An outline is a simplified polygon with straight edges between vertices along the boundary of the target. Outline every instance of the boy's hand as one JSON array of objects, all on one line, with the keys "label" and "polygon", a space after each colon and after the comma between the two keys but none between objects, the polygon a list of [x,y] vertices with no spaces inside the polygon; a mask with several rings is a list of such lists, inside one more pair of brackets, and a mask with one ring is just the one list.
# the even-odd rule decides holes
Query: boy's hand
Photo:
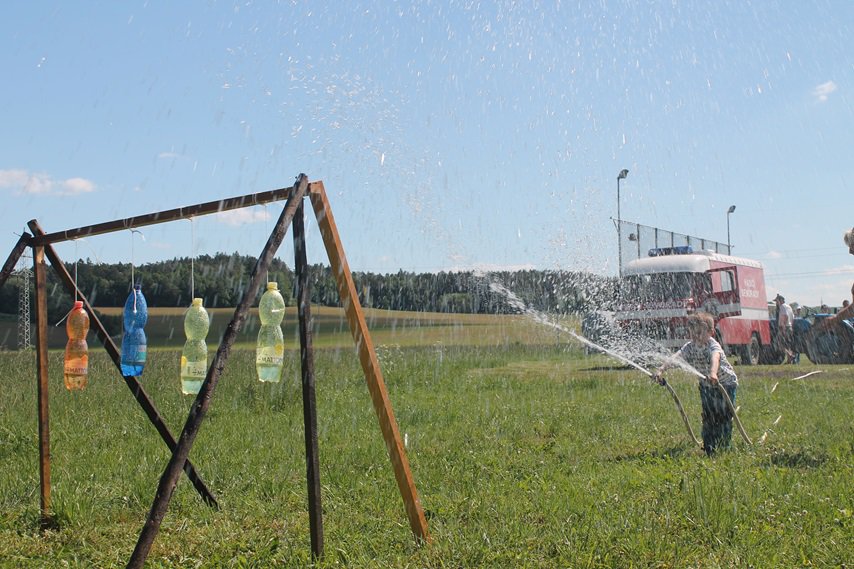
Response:
[{"label": "boy's hand", "polygon": [[712,385],[717,385],[718,383],[718,379],[717,374],[710,374],[708,377],[708,379]]}]

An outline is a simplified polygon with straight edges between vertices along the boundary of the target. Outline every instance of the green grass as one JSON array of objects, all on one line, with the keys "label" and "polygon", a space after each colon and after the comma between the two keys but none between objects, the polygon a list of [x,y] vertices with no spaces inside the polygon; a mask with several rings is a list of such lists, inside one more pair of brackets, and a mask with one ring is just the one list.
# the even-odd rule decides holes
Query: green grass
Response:
[{"label": "green grass", "polygon": [[[739,416],[755,440],[782,415],[764,445],[748,448],[736,437],[733,450],[710,460],[691,444],[669,395],[642,375],[553,340],[541,344],[502,340],[500,325],[480,329],[481,345],[459,346],[428,340],[428,347],[376,341],[390,395],[434,541],[420,548],[413,540],[357,358],[351,346],[316,351],[317,403],[326,554],[317,567],[851,567],[854,537],[854,429],[851,418],[854,382],[845,366],[782,366],[740,367]],[[93,350],[89,389],[71,394],[62,388],[60,352],[51,353],[50,391],[53,504],[59,529],[38,531],[38,469],[34,357],[30,354],[0,353],[0,567],[122,567],[128,560],[170,455],[101,350]],[[310,564],[299,361],[292,351],[282,384],[265,386],[254,379],[251,350],[236,350],[229,362],[190,457],[221,503],[220,512],[205,507],[185,478],[180,483],[148,561],[150,567],[304,567]],[[191,402],[178,392],[177,351],[154,351],[142,382],[176,436]],[[699,400],[693,380],[674,371],[669,377],[699,433]],[[793,376],[816,369],[825,372],[794,382]]]}]

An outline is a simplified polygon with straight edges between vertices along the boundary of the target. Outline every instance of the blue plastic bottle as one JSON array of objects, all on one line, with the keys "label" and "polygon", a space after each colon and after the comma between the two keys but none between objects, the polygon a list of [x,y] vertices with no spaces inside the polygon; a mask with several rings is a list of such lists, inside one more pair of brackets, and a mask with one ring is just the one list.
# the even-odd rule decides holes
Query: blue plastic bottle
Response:
[{"label": "blue plastic bottle", "polygon": [[134,289],[129,296],[125,304],[123,315],[124,334],[122,339],[121,356],[121,373],[126,376],[138,376],[142,374],[146,359],[147,349],[147,340],[143,329],[148,317],[146,301],[141,291],[141,285],[134,285]]}]

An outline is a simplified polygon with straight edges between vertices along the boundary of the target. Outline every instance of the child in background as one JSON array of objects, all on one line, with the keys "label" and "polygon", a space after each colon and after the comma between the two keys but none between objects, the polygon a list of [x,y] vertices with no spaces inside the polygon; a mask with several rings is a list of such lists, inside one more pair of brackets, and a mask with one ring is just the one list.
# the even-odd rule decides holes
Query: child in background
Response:
[{"label": "child in background", "polygon": [[[733,416],[717,386],[718,382],[722,385],[734,404],[736,397],[737,377],[721,346],[714,338],[714,318],[706,313],[697,313],[688,316],[688,328],[691,340],[678,351],[674,357],[679,357],[705,376],[699,383],[699,388],[702,407],[702,435],[704,452],[710,456],[720,449],[730,448],[731,442]],[[653,378],[663,384],[662,373],[675,364],[664,363]]]}]

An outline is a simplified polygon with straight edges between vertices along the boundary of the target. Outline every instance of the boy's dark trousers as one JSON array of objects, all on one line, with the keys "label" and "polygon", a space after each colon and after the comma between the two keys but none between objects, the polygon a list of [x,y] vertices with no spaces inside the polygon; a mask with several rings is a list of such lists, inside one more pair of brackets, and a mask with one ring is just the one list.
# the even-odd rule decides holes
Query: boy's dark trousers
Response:
[{"label": "boy's dark trousers", "polygon": [[[702,407],[702,430],[703,448],[707,455],[713,455],[717,450],[729,448],[731,444],[733,416],[717,387],[701,383],[699,387]],[[736,384],[724,385],[724,387],[734,406],[736,398]]]}]

